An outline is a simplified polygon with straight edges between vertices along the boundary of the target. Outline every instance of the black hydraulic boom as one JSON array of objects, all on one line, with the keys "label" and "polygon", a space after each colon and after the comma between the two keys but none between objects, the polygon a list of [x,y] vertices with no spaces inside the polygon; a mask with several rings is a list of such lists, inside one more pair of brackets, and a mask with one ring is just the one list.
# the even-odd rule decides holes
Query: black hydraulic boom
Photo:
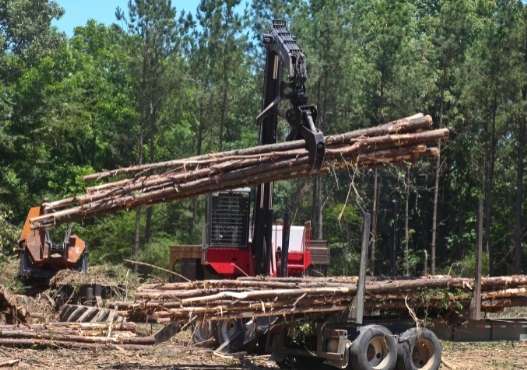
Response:
[{"label": "black hydraulic boom", "polygon": [[[286,114],[286,120],[292,128],[286,140],[304,139],[308,150],[312,168],[317,169],[321,166],[324,158],[325,148],[323,133],[316,127],[317,109],[315,105],[309,105],[305,85],[307,78],[305,57],[294,37],[287,28],[285,21],[275,20],[272,25],[271,32],[263,35],[263,42],[266,49],[266,60],[264,76],[263,109],[257,118],[260,124],[260,144],[275,144],[278,118],[278,105],[282,99],[287,99],[291,105]],[[269,274],[272,262],[272,232],[273,220],[272,197],[272,183],[265,183],[257,186],[254,213],[253,246],[256,259],[256,274]],[[287,72],[287,78],[282,80],[282,70]]]}]

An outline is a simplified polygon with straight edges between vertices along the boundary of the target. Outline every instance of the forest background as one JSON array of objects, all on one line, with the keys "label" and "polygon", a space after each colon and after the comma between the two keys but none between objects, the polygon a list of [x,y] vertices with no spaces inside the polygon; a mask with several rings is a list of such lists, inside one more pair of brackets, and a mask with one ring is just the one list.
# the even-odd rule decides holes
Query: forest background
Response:
[{"label": "forest background", "polygon": [[[51,25],[65,12],[56,2],[43,0],[1,0],[0,11],[0,259],[15,253],[17,237],[28,209],[35,204],[83,191],[82,176],[94,171],[255,145],[259,139],[255,116],[261,111],[264,53],[260,36],[275,18],[286,20],[308,58],[308,97],[319,109],[318,125],[325,134],[344,132],[421,112],[432,115],[436,126],[451,128],[451,139],[442,145],[441,158],[403,166],[276,183],[274,208],[278,218],[288,209],[296,225],[312,220],[314,237],[328,240],[332,255],[332,274],[356,274],[362,210],[374,213],[370,272],[383,275],[418,274],[428,271],[465,275],[473,272],[478,202],[483,201],[485,272],[493,275],[527,271],[525,174],[527,109],[527,4],[512,0],[278,0],[266,1],[202,0],[194,13],[180,11],[168,0],[130,0],[127,9],[116,9],[115,24],[106,25],[91,21],[76,28],[70,38]],[[118,262],[130,256],[166,267],[169,247],[179,243],[200,243],[205,201],[200,198],[86,220],[73,228],[89,245],[91,263]],[[279,141],[287,135],[287,123],[281,122]]]}]

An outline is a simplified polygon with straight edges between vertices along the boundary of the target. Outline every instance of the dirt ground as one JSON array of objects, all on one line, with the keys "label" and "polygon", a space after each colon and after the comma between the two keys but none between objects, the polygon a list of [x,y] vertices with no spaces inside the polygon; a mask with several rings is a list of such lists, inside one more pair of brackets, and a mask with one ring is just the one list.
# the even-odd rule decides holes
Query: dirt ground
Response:
[{"label": "dirt ground", "polygon": [[496,370],[527,369],[527,342],[483,342],[479,343],[455,342],[443,342],[443,356],[444,364],[443,369],[476,370],[484,370],[491,369]]},{"label": "dirt ground", "polygon": [[[210,350],[192,347],[183,343],[169,343],[143,350],[129,351],[121,349],[81,350],[58,349],[24,349],[1,347],[0,352],[0,368],[45,369],[158,369],[191,370],[202,369],[207,370],[278,369],[277,365],[266,356],[236,358],[215,354]],[[471,343],[443,342],[444,349],[442,369],[468,370],[473,369],[481,370],[493,369],[497,370],[518,369],[527,369],[527,343],[511,342]]]}]

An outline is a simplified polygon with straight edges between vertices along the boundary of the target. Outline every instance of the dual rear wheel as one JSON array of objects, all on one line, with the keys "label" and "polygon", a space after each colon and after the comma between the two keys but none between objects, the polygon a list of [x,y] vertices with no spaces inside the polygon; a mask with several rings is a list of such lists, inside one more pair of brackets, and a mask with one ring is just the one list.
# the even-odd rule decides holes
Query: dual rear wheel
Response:
[{"label": "dual rear wheel", "polygon": [[350,351],[350,363],[347,369],[360,370],[390,370],[395,368],[399,370],[438,370],[441,362],[441,345],[438,339],[432,331],[424,328],[420,329],[414,328],[408,330],[399,336],[398,343],[396,337],[385,327],[378,325],[368,325],[360,328],[359,336],[353,341]]},{"label": "dual rear wheel", "polygon": [[[398,341],[389,329],[380,325],[368,325],[359,328],[359,334],[352,344],[350,350],[350,362],[347,369],[354,370],[438,370],[440,365],[442,348],[439,341],[433,332],[425,328],[411,328],[400,335]],[[239,351],[243,346],[245,331],[245,326],[242,320],[224,320],[218,322],[206,321],[198,323],[194,328],[193,337],[194,344],[208,344],[215,343],[224,350],[232,352]]]},{"label": "dual rear wheel", "polygon": [[212,344],[220,346],[223,350],[233,352],[239,351],[242,347],[244,343],[245,331],[245,323],[241,320],[224,320],[220,321],[202,321],[196,324],[194,328],[192,338],[194,344],[201,345],[210,345]]},{"label": "dual rear wheel", "polygon": [[368,325],[360,328],[358,337],[353,342],[350,349],[350,362],[349,369],[358,370],[387,370],[394,369],[397,359],[397,344],[394,335],[386,328],[380,325]]},{"label": "dual rear wheel", "polygon": [[436,335],[428,329],[424,328],[413,328],[404,332],[399,338],[397,370],[435,370],[439,369],[441,362],[442,346]]}]

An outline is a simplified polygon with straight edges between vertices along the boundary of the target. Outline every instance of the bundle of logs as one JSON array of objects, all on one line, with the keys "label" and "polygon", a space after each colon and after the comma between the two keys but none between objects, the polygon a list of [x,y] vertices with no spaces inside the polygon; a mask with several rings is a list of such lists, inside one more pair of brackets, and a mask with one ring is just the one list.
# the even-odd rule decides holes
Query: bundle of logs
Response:
[{"label": "bundle of logs", "polygon": [[[199,320],[219,320],[261,317],[323,314],[345,312],[352,306],[357,287],[356,277],[324,278],[268,278],[248,277],[235,280],[214,280],[177,283],[149,284],[143,285],[136,293],[134,302],[112,302],[114,306],[131,319],[150,320],[162,323],[173,321],[185,321],[195,318]],[[453,313],[464,316],[473,296],[474,279],[443,276],[430,276],[413,279],[389,280],[368,280],[366,284],[365,307],[370,314],[389,314],[413,311],[446,317]],[[527,275],[491,277],[482,279],[482,312],[500,311],[507,307],[519,306],[527,304]]]},{"label": "bundle of logs", "polygon": [[325,137],[326,151],[324,160],[320,169],[313,169],[304,141],[300,140],[203,155],[157,163],[141,165],[88,175],[83,179],[90,181],[110,179],[114,181],[88,187],[85,194],[43,204],[46,213],[30,220],[34,229],[50,227],[59,222],[64,222],[140,206],[182,199],[212,192],[274,181],[329,173],[334,171],[343,170],[353,171],[358,168],[414,161],[423,156],[433,156],[438,155],[437,142],[448,137],[448,129],[440,129],[432,130],[432,120],[430,116],[418,114],[378,126]]},{"label": "bundle of logs", "polygon": [[152,336],[136,336],[136,324],[127,322],[115,323],[71,323],[53,322],[55,323],[24,325],[0,325],[0,346],[43,346],[77,348],[100,348],[106,346],[117,346],[130,349],[141,348],[145,346],[154,344],[155,340]]}]

